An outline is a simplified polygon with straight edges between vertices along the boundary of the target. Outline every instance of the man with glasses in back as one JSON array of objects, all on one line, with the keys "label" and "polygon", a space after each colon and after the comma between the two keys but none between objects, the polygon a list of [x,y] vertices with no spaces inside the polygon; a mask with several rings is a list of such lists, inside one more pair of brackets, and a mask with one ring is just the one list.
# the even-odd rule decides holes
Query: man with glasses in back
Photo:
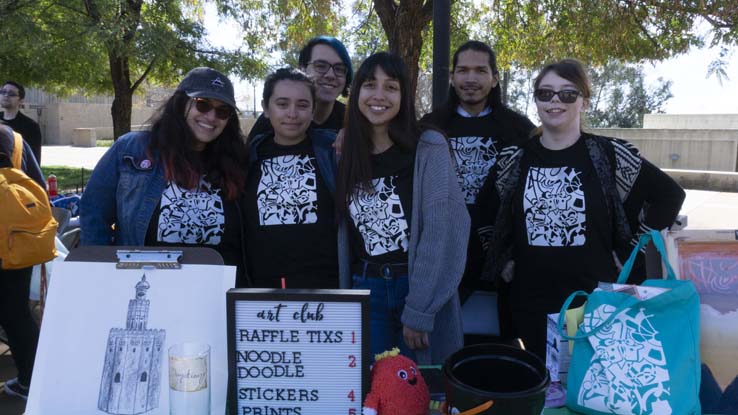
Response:
[{"label": "man with glasses in back", "polygon": [[2,121],[16,132],[20,134],[23,138],[30,146],[38,164],[41,165],[41,157],[42,139],[39,125],[32,119],[20,112],[25,96],[25,88],[20,84],[10,80],[5,82],[0,91],[0,106],[3,110],[0,114],[0,121]]},{"label": "man with glasses in back", "polygon": [[[347,96],[353,74],[351,61],[345,46],[336,38],[328,36],[319,36],[311,39],[301,50],[298,59],[299,69],[303,71],[315,82],[316,90],[316,99],[311,128],[329,129],[338,132],[342,127],[345,110],[345,105],[335,99],[340,95]],[[268,119],[262,114],[257,120],[248,135],[249,140],[259,134],[272,131],[272,127]]]}]

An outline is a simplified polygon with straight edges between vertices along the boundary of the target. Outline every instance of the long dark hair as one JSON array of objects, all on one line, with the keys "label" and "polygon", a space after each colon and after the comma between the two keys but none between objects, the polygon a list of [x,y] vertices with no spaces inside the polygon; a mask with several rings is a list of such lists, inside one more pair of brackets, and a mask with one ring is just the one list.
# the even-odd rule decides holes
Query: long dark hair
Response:
[{"label": "long dark hair", "polygon": [[410,91],[407,67],[399,56],[385,52],[379,52],[368,57],[359,68],[352,84],[344,124],[345,135],[338,169],[337,188],[337,206],[340,214],[346,214],[348,207],[348,199],[358,186],[362,186],[365,190],[369,190],[372,176],[371,164],[372,136],[373,129],[370,123],[360,111],[358,102],[362,83],[375,78],[375,69],[380,68],[391,78],[398,80],[400,85],[401,99],[399,113],[389,122],[388,133],[393,143],[403,150],[413,152],[420,136],[420,128],[415,117],[414,93]]},{"label": "long dark hair", "polygon": [[[455,52],[453,56],[451,72],[453,73],[458,63],[459,56],[462,52],[470,50],[488,54],[488,63],[493,75],[499,75],[499,72],[496,61],[496,55],[489,45],[483,42],[475,40],[470,40],[461,45]],[[441,107],[437,109],[441,116],[440,122],[444,125],[451,119],[456,112],[460,102],[459,97],[455,90],[454,86],[450,84],[449,88],[448,99]],[[487,106],[493,109],[505,106],[502,101],[502,92],[500,82],[498,82],[496,86],[490,90],[487,100]]]},{"label": "long dark hair", "polygon": [[176,91],[166,102],[152,120],[151,137],[148,149],[151,156],[158,153],[163,164],[165,178],[189,190],[198,186],[201,174],[207,174],[208,181],[222,189],[227,200],[234,200],[244,188],[246,177],[245,166],[247,161],[246,149],[236,112],[229,118],[223,132],[200,152],[194,150],[196,139],[186,123],[185,112],[190,99],[183,91]]}]

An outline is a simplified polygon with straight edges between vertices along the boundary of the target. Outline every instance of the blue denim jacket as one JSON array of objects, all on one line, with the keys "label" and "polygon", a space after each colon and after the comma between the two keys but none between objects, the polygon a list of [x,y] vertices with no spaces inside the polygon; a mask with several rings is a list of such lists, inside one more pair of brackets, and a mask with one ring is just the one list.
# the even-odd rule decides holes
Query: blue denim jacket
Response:
[{"label": "blue denim jacket", "polygon": [[[89,180],[81,200],[80,211],[81,245],[120,245],[143,246],[149,222],[166,186],[163,167],[156,153],[150,159],[146,154],[150,136],[150,132],[131,132],[120,137],[98,162]],[[115,231],[110,227],[115,223]]]},{"label": "blue denim jacket", "polygon": [[[308,128],[307,134],[312,141],[313,149],[318,169],[322,176],[324,183],[332,195],[335,195],[336,187],[337,163],[335,153],[333,146],[336,136],[336,132],[332,130]],[[258,160],[258,147],[263,143],[265,139],[274,135],[273,132],[256,135],[249,143],[249,164],[250,166]]]}]

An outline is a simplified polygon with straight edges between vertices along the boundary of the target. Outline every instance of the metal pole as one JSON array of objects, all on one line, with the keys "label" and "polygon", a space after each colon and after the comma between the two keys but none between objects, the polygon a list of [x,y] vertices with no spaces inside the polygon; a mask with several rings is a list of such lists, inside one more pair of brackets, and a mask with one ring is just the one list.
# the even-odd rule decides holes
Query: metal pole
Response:
[{"label": "metal pole", "polygon": [[432,99],[434,109],[444,104],[448,98],[449,78],[450,48],[450,0],[433,0],[433,70],[432,74],[433,78],[432,88],[433,100]]},{"label": "metal pole", "polygon": [[256,81],[254,81],[253,88],[253,118],[257,118],[256,101]]}]

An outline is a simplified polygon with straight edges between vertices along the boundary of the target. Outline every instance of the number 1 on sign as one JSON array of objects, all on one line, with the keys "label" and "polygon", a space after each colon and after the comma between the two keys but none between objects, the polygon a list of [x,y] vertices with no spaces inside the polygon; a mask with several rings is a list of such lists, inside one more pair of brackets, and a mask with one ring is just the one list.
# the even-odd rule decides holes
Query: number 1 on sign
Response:
[{"label": "number 1 on sign", "polygon": [[355,344],[356,342],[356,338],[355,333],[356,332],[352,331],[352,344]]}]

